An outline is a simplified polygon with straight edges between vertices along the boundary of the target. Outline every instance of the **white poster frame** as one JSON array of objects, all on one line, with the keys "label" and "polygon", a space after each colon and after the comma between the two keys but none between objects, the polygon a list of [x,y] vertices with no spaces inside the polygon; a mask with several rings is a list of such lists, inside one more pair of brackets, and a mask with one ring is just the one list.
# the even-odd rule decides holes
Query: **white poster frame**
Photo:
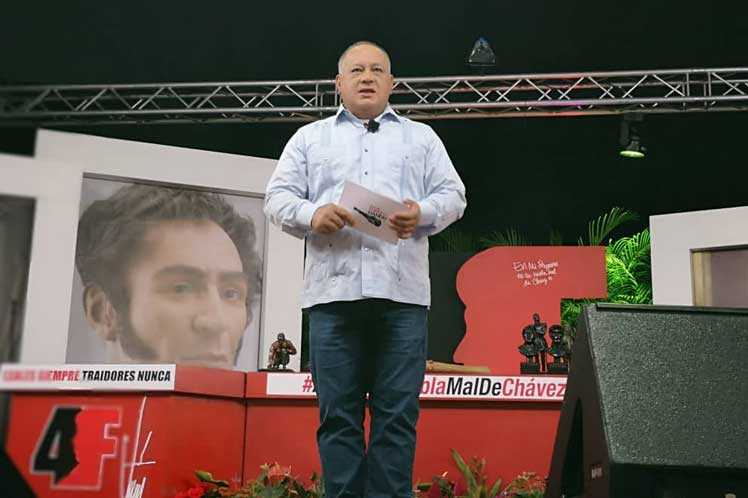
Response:
[{"label": "white poster frame", "polygon": [[[269,159],[49,130],[38,130],[34,159],[0,154],[0,194],[14,195],[36,199],[31,259],[20,358],[23,363],[61,364],[65,362],[81,188],[84,174],[109,176],[243,193],[264,197],[265,188],[277,161]],[[301,321],[300,298],[303,274],[303,241],[290,236],[269,223],[266,232],[259,351],[259,367],[263,366],[268,351],[278,332],[282,332],[301,348]],[[299,371],[300,355],[291,357],[290,368]]]}]

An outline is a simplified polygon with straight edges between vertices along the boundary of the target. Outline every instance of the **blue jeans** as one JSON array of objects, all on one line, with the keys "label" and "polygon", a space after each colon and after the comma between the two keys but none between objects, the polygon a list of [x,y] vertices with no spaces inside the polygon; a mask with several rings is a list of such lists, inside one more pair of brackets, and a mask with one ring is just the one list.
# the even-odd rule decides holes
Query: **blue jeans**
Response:
[{"label": "blue jeans", "polygon": [[[427,322],[427,309],[422,306],[404,304],[382,299],[365,299],[360,301],[328,303],[309,308],[311,372],[318,396],[320,411],[320,424],[317,434],[326,498],[379,498],[412,497],[412,472],[416,439],[416,424],[419,412],[419,396],[425,373]],[[368,449],[365,444],[363,424],[367,394],[371,422]]]}]

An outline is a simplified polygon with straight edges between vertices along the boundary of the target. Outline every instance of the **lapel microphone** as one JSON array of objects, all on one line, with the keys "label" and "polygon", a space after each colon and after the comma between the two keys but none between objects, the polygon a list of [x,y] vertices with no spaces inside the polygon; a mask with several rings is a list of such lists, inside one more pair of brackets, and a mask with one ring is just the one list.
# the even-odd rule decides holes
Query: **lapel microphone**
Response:
[{"label": "lapel microphone", "polygon": [[365,125],[368,131],[372,133],[376,133],[380,127],[380,123],[373,119],[370,119]]}]

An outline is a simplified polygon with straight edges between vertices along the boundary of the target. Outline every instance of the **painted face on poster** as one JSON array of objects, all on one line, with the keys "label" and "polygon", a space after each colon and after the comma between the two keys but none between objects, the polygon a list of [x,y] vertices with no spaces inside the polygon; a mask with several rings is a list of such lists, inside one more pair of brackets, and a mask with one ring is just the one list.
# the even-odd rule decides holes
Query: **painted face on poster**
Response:
[{"label": "painted face on poster", "polygon": [[[261,257],[257,249],[262,247],[264,221],[260,199],[185,188],[148,185],[87,178],[84,182],[76,252],[77,280],[74,284],[82,287],[82,302],[71,306],[67,362],[122,363],[135,362],[172,363],[227,368],[239,367],[250,370],[256,368],[258,333],[256,317],[261,293]],[[241,349],[251,350],[245,361],[241,361]],[[81,338],[97,347],[83,346]]]}]

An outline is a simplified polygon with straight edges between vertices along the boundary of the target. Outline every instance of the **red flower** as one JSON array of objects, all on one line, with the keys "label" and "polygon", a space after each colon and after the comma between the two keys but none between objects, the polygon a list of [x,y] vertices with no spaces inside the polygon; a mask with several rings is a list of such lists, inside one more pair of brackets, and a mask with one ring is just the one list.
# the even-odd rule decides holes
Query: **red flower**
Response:
[{"label": "red flower", "polygon": [[197,487],[190,488],[187,493],[188,497],[191,498],[200,498],[202,497],[204,493],[204,489],[200,486],[195,486]]},{"label": "red flower", "polygon": [[[455,483],[453,487],[454,492],[454,496],[462,496],[467,494],[467,488],[463,480],[464,479],[460,479],[455,482]],[[493,497],[487,497],[490,498],[495,498]]]},{"label": "red flower", "polygon": [[177,493],[174,498],[189,498],[188,494],[185,492],[181,491]]},{"label": "red flower", "polygon": [[[427,494],[427,498],[441,498],[444,496],[449,496],[447,489],[451,491],[455,490],[455,484],[453,481],[446,479],[446,472],[440,476],[432,478],[432,484]],[[453,492],[452,495],[456,496]]]},{"label": "red flower", "polygon": [[269,483],[273,485],[277,484],[287,477],[291,477],[291,467],[283,467],[278,464],[279,463],[275,463],[270,466],[267,474]]},{"label": "red flower", "polygon": [[440,488],[437,482],[433,482],[432,485],[429,490],[427,496],[427,498],[439,498],[441,497],[441,493]]}]

